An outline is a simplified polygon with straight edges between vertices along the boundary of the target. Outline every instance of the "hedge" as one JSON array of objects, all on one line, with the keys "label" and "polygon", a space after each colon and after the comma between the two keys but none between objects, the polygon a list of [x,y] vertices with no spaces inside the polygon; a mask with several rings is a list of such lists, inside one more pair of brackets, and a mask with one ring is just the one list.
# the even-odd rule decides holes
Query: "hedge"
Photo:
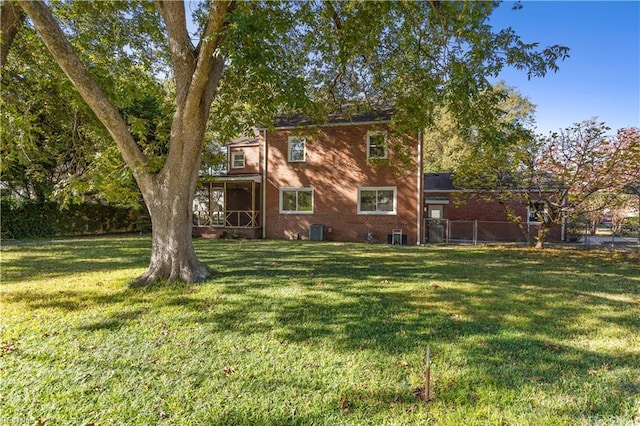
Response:
[{"label": "hedge", "polygon": [[1,229],[3,237],[9,235],[16,239],[73,235],[89,235],[141,231],[148,221],[143,219],[149,215],[128,208],[91,203],[72,205],[62,210],[58,204],[51,202],[21,201],[14,198],[2,197],[1,202]]}]

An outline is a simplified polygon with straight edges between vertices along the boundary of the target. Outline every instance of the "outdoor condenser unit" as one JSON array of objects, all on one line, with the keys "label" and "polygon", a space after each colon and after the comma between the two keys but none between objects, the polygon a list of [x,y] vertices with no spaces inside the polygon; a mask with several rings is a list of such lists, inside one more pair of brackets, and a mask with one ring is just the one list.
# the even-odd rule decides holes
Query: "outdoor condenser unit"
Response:
[{"label": "outdoor condenser unit", "polygon": [[318,224],[312,224],[310,227],[309,235],[309,239],[312,241],[324,241],[324,225]]}]

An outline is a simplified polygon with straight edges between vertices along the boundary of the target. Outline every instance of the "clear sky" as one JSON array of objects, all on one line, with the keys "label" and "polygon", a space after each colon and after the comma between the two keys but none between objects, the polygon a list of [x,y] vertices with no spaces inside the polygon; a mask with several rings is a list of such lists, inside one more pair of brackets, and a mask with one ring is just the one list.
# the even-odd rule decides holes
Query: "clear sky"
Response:
[{"label": "clear sky", "polygon": [[491,17],[490,23],[496,30],[511,26],[524,42],[539,42],[541,47],[557,44],[568,46],[571,50],[569,58],[561,62],[558,73],[549,73],[543,78],[527,79],[526,72],[506,69],[499,77],[536,105],[536,132],[545,134],[570,126],[574,123],[594,117],[607,123],[613,131],[625,127],[640,127],[640,1],[631,1],[522,1],[522,10],[512,10],[513,2],[504,2]]}]

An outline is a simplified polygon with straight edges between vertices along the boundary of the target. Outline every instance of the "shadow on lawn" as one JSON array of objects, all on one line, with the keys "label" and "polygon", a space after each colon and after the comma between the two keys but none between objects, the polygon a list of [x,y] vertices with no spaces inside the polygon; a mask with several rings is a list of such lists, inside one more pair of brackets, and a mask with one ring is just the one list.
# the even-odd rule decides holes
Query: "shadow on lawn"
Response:
[{"label": "shadow on lawn", "polygon": [[[47,240],[41,240],[25,243],[16,243],[3,247],[2,272],[2,285],[22,282],[41,278],[45,276],[51,278],[62,277],[83,272],[108,271],[138,267],[145,267],[148,263],[151,243],[149,238],[142,238],[135,236],[113,236],[109,237],[80,237],[73,239]],[[14,252],[21,253],[17,256],[13,256]]]},{"label": "shadow on lawn", "polygon": [[[638,307],[640,272],[631,262],[606,261],[591,253],[534,252],[518,250],[396,248],[383,246],[268,242],[245,243],[197,242],[201,258],[218,270],[212,281],[201,286],[184,285],[172,286],[164,285],[143,289],[127,289],[111,295],[24,292],[9,294],[7,302],[26,302],[33,308],[51,306],[72,311],[90,305],[122,305],[122,310],[112,309],[103,317],[80,328],[86,331],[116,328],[147,313],[148,295],[155,296],[154,303],[183,310],[190,321],[211,326],[211,333],[265,334],[283,342],[299,344],[321,344],[350,353],[373,351],[392,361],[408,356],[419,360],[427,344],[459,374],[437,384],[437,399],[471,405],[478,398],[477,389],[489,385],[506,391],[536,383],[541,386],[558,385],[571,375],[596,383],[599,375],[613,368],[637,372],[637,352],[621,351],[616,355],[578,347],[579,336],[596,334],[599,324],[615,324],[627,335],[639,334]],[[640,390],[640,380],[625,375],[614,379],[605,374],[609,393],[591,401],[590,406],[568,405],[567,416],[617,416],[618,401],[629,400]],[[406,389],[383,393],[355,388],[347,390],[348,405],[357,410],[358,405],[379,406],[381,412],[394,403],[409,404],[411,393]],[[229,413],[235,424],[253,424],[257,419],[251,413]],[[593,325],[580,324],[584,314],[593,319]],[[456,352],[464,361],[456,360],[447,351]],[[303,420],[321,422],[322,416]],[[69,256],[87,256],[84,251]],[[283,417],[282,424],[291,422]]]}]

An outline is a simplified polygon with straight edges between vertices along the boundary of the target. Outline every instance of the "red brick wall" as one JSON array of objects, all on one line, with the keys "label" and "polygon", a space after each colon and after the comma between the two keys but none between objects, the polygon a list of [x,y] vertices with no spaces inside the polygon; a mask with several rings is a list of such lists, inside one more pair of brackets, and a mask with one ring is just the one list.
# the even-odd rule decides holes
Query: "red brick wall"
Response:
[{"label": "red brick wall", "polygon": [[[449,204],[444,204],[443,213],[443,219],[460,222],[452,224],[452,235],[457,231],[460,235],[470,233],[473,225],[461,223],[463,221],[479,220],[478,229],[478,239],[485,240],[518,241],[524,238],[518,226],[514,224],[506,223],[499,224],[489,222],[510,222],[503,207],[499,204],[488,202],[472,193],[458,192],[454,193],[448,192],[429,192],[424,194],[429,197],[444,197],[449,199]],[[521,217],[526,227],[527,215],[527,205],[512,204],[515,214]],[[547,241],[561,241],[561,226],[553,226],[547,236]],[[538,230],[538,225],[530,224],[528,228],[531,235],[535,236]],[[425,204],[425,217],[427,217],[428,204]]]},{"label": "red brick wall", "polygon": [[[366,137],[368,131],[384,129],[383,125],[350,125],[346,126],[329,126],[320,128],[288,130],[283,129],[267,132],[268,150],[266,193],[266,238],[287,238],[297,234],[308,239],[310,224],[321,224],[325,226],[325,239],[335,241],[367,241],[368,231],[372,231],[374,240],[384,243],[393,229],[402,229],[407,236],[407,244],[416,244],[418,190],[417,142],[415,138],[404,138],[405,146],[408,146],[413,160],[408,170],[397,171],[399,150],[389,149],[389,164],[375,166],[368,164],[366,157]],[[397,214],[391,215],[357,214],[358,187],[397,187]],[[314,214],[281,214],[279,207],[279,188],[312,188],[314,192]],[[289,136],[306,136],[306,161],[289,163],[287,153]]]},{"label": "red brick wall", "polygon": [[[261,147],[257,144],[252,145],[247,145],[229,146],[228,153],[228,175],[247,174],[255,174],[260,173],[261,167],[261,159],[260,155]],[[245,156],[245,168],[233,168],[233,152],[244,152]]]}]

